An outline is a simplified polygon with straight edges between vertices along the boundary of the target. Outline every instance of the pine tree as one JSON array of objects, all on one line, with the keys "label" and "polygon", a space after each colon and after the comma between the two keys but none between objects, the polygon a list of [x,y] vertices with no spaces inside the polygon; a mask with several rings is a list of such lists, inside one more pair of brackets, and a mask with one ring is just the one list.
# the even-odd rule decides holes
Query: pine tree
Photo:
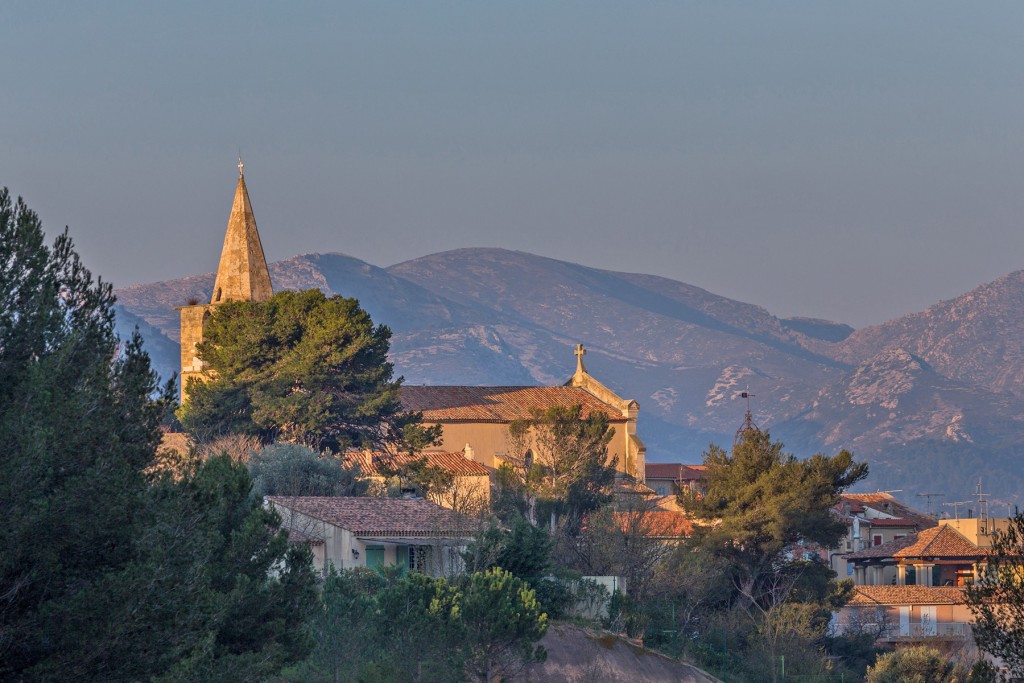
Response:
[{"label": "pine tree", "polygon": [[205,329],[205,341],[198,346],[199,357],[206,364],[207,382],[191,381],[188,388],[189,399],[179,412],[182,425],[201,440],[231,433],[257,434],[264,442],[282,440],[337,452],[353,446],[395,447],[416,449],[435,442],[441,434],[439,428],[419,428],[419,414],[403,412],[399,397],[400,380],[393,380],[393,365],[386,360],[391,332],[386,326],[376,325],[355,299],[338,296],[327,297],[317,289],[298,292],[281,291],[265,302],[230,301],[216,308]]},{"label": "pine tree", "polygon": [[160,389],[138,335],[122,343],[114,333],[113,290],[84,269],[66,232],[47,248],[38,216],[4,190],[0,191],[0,507],[5,513],[0,529],[0,680],[256,680],[305,655],[311,645],[303,623],[316,601],[308,548],[287,549],[276,515],[263,510],[244,467],[216,457],[177,478],[148,474],[160,437],[159,422],[170,400],[172,385]]}]

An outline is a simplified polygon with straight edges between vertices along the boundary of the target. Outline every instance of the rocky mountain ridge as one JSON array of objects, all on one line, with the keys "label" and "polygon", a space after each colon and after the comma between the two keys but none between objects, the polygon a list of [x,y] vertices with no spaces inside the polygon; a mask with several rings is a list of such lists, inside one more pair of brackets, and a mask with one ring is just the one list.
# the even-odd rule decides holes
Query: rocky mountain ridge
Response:
[{"label": "rocky mountain ridge", "polygon": [[[393,328],[392,357],[398,371],[412,384],[530,384],[563,382],[573,370],[572,346],[584,342],[590,371],[619,394],[641,402],[640,434],[648,444],[649,461],[697,461],[710,441],[728,445],[744,411],[738,393],[749,387],[754,394],[754,418],[800,454],[847,447],[876,466],[871,484],[880,488],[927,488],[926,477],[904,465],[935,460],[929,470],[938,476],[971,478],[988,471],[1007,496],[1024,492],[1019,446],[1024,446],[1024,427],[1016,399],[1024,390],[1024,363],[1018,342],[1024,329],[1024,273],[1015,273],[924,311],[860,331],[831,321],[778,318],[761,307],[718,296],[699,287],[656,276],[602,270],[528,254],[497,249],[459,249],[381,268],[342,254],[308,254],[270,265],[275,289],[313,287],[358,298],[376,320]],[[164,374],[176,370],[177,314],[172,307],[208,299],[215,278],[210,274],[118,290],[124,328],[142,319],[147,343]]]}]

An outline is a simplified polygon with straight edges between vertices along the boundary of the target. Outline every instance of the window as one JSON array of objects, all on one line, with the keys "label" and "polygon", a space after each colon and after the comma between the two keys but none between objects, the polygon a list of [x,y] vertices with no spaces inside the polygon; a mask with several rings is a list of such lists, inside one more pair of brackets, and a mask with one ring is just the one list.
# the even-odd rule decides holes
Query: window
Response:
[{"label": "window", "polygon": [[408,551],[408,570],[426,573],[429,557],[430,546],[409,546]]},{"label": "window", "polygon": [[882,535],[874,535],[873,538],[873,544],[874,546],[878,546],[882,544],[883,542],[882,537],[883,539]]}]

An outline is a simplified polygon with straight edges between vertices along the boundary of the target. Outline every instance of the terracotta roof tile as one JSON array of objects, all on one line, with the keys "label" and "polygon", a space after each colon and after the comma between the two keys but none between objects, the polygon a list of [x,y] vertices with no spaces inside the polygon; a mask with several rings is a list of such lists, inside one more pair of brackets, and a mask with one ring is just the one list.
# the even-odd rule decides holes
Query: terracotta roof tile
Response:
[{"label": "terracotta roof tile", "polygon": [[841,494],[842,501],[836,508],[841,511],[843,502],[849,504],[852,512],[864,512],[864,508],[869,507],[881,512],[913,521],[919,530],[933,527],[937,525],[937,520],[903,503],[888,493],[877,492],[875,493],[847,493]]},{"label": "terracotta roof tile", "polygon": [[968,558],[979,558],[988,556],[987,552],[979,548],[955,529],[947,525],[942,525],[919,532],[914,543],[896,551],[892,556],[897,558],[920,557]]},{"label": "terracotta roof tile", "polygon": [[862,522],[873,527],[877,527],[919,529],[915,520],[904,518],[874,518],[872,519],[863,519]]},{"label": "terracotta roof tile", "polygon": [[847,560],[872,559],[881,559],[893,557],[895,553],[917,541],[917,534],[909,534],[908,536],[879,545],[866,548],[859,551],[843,555]]},{"label": "terracotta roof tile", "polygon": [[291,509],[311,517],[350,531],[359,536],[434,537],[466,536],[468,531],[472,529],[473,521],[467,517],[423,499],[406,499],[371,497],[292,497],[270,496],[266,499],[276,506]]},{"label": "terracotta roof tile", "polygon": [[370,476],[382,476],[381,469],[396,469],[410,462],[425,459],[428,466],[450,473],[456,476],[489,476],[489,471],[485,466],[478,462],[466,458],[462,452],[425,452],[413,457],[406,454],[392,455],[381,453],[347,452],[343,457],[346,462],[357,464],[361,473]]},{"label": "terracotta roof tile", "polygon": [[[692,535],[694,528],[693,523],[683,513],[666,510],[653,510],[645,513],[644,523],[647,537],[673,539],[682,538]],[[625,518],[619,518],[620,515],[625,515],[629,513],[615,513],[621,524],[628,523]]]},{"label": "terracotta roof tile", "polygon": [[671,479],[675,481],[706,479],[706,468],[702,465],[687,465],[679,463],[647,463],[645,466],[645,474],[648,479]]},{"label": "terracotta roof tile", "polygon": [[544,387],[516,386],[406,386],[401,388],[401,400],[406,410],[422,412],[424,423],[453,422],[510,422],[516,419],[530,418],[530,409],[557,406],[569,407],[582,404],[584,416],[596,411],[605,413],[612,422],[622,422],[626,420],[621,411],[603,402],[582,388],[569,386]]},{"label": "terracotta roof tile", "polygon": [[288,536],[288,541],[291,543],[298,543],[307,542],[314,546],[320,545],[324,545],[324,539],[320,537],[297,529],[282,527],[282,530],[285,531]]},{"label": "terracotta roof tile", "polygon": [[942,605],[965,604],[964,589],[955,587],[930,587],[915,585],[905,585],[901,586],[855,586],[856,591],[849,604],[855,606],[878,605]]}]

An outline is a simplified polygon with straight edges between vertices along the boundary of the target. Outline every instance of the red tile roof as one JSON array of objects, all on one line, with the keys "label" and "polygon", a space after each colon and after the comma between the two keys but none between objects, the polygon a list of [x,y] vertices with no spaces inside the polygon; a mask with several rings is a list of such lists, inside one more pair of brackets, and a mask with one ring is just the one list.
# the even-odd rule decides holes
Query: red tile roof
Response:
[{"label": "red tile roof", "polygon": [[406,386],[401,388],[401,400],[406,410],[423,413],[424,423],[463,422],[492,422],[501,423],[531,417],[531,408],[543,409],[554,406],[570,407],[577,404],[581,405],[585,416],[595,412],[604,412],[613,423],[627,421],[621,411],[600,400],[582,388],[567,386],[546,387],[514,386],[483,387],[463,386]]},{"label": "red tile roof", "polygon": [[919,532],[916,536],[915,542],[895,552],[892,557],[901,558],[932,557],[966,559],[984,558],[988,556],[988,552],[979,548],[955,529],[947,525],[942,525]]},{"label": "red tile roof", "polygon": [[916,542],[917,538],[917,534],[911,534],[903,538],[898,539],[879,545],[866,548],[859,551],[843,555],[847,560],[876,559],[892,558],[896,552]]},{"label": "red tile roof", "polygon": [[323,545],[325,541],[320,537],[297,529],[282,527],[282,530],[285,531],[288,536],[288,541],[291,543],[298,543],[307,542],[314,546]]},{"label": "red tile roof", "polygon": [[944,605],[965,604],[964,589],[956,587],[930,587],[915,585],[889,586],[855,586],[856,591],[849,604],[855,606],[882,605]]},{"label": "red tile roof", "polygon": [[647,479],[671,479],[675,481],[699,480],[706,478],[706,467],[702,465],[687,465],[679,463],[647,463],[645,466],[645,472]]},{"label": "red tile roof", "polygon": [[424,459],[428,466],[450,473],[456,476],[489,476],[489,471],[485,466],[475,461],[466,458],[462,452],[447,453],[443,452],[425,452],[415,456],[410,456],[406,454],[394,455],[379,453],[352,452],[346,453],[343,457],[346,462],[358,465],[360,472],[368,476],[382,476],[382,469],[398,469],[411,462]]},{"label": "red tile roof", "polygon": [[868,518],[862,519],[862,523],[875,527],[900,528],[904,528],[918,530],[917,521],[905,518]]},{"label": "red tile roof", "polygon": [[[674,539],[683,538],[692,535],[694,528],[693,523],[681,512],[666,510],[652,510],[645,513],[642,520],[643,530],[646,536],[651,538]],[[623,527],[630,524],[629,513],[616,512],[616,518]]]},{"label": "red tile roof", "polygon": [[877,492],[875,493],[847,493],[841,494],[841,502],[836,506],[836,510],[842,514],[844,503],[849,504],[851,512],[864,512],[865,507],[869,507],[878,511],[911,521],[919,530],[934,527],[937,523],[935,519],[901,502],[888,493]]},{"label": "red tile roof", "polygon": [[465,537],[474,527],[474,521],[467,517],[423,499],[406,499],[371,497],[292,497],[270,496],[266,499],[277,507],[286,508],[350,531],[358,536],[427,537]]}]

